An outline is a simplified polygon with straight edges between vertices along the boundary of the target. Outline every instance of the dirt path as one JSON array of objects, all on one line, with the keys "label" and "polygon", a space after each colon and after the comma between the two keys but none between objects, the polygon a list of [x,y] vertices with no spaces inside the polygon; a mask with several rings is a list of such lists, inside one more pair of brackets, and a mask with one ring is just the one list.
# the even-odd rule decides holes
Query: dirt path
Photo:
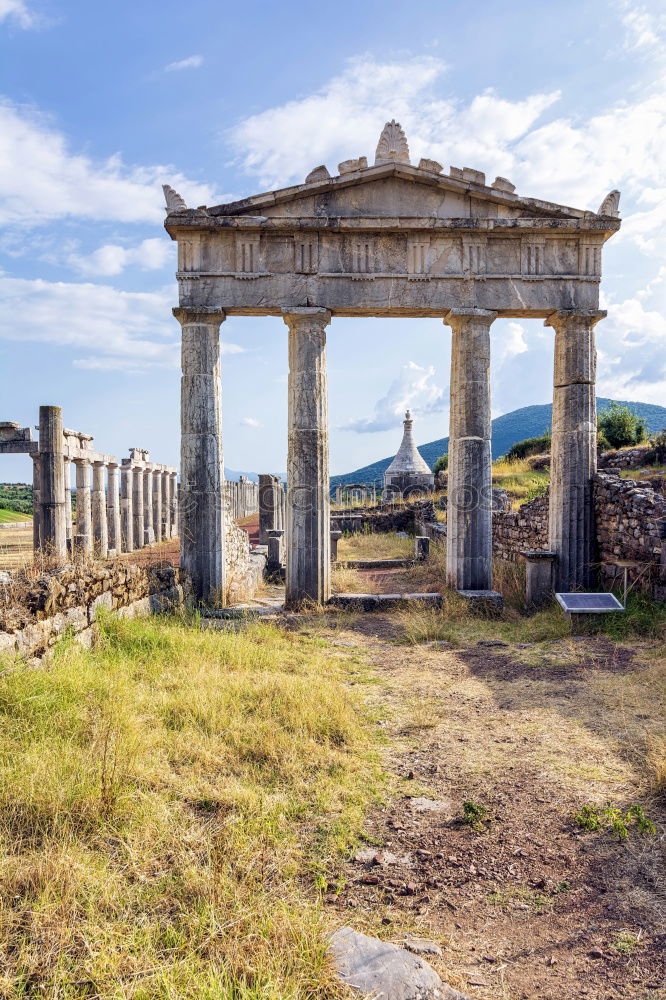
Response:
[{"label": "dirt path", "polygon": [[[333,926],[345,923],[399,943],[407,930],[437,942],[444,954],[432,961],[444,979],[473,997],[552,1000],[666,997],[664,967],[666,880],[663,866],[664,808],[649,786],[659,762],[651,758],[664,723],[658,695],[661,662],[654,648],[618,646],[605,639],[454,648],[447,644],[403,645],[399,620],[369,615],[343,619],[319,634],[370,663],[382,683],[364,688],[387,737],[386,761],[396,783],[386,807],[377,810],[367,824],[367,849],[339,870],[326,898]],[[607,832],[583,833],[572,817],[584,805],[611,802],[624,810],[638,802],[657,825],[657,836],[639,835],[632,826],[626,843]],[[489,820],[480,819],[478,832],[462,821],[464,802],[487,808]]]}]

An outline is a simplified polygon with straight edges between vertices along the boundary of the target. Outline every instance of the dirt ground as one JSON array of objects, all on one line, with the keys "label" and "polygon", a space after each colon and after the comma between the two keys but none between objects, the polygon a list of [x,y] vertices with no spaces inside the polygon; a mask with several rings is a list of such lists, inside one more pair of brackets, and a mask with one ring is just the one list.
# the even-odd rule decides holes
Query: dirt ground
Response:
[{"label": "dirt ground", "polygon": [[[443,956],[430,959],[444,980],[472,997],[508,1000],[555,1000],[665,997],[666,881],[663,868],[666,811],[653,783],[659,767],[658,748],[663,731],[663,653],[654,644],[618,645],[604,639],[491,645],[471,643],[456,648],[446,642],[405,646],[399,617],[367,615],[331,617],[318,635],[369,664],[379,682],[362,688],[386,736],[385,758],[395,784],[384,805],[373,813],[366,826],[366,845],[331,878],[326,896],[332,927],[346,924],[400,944],[407,932],[435,941]],[[626,842],[607,831],[585,833],[574,824],[574,816],[585,804],[605,805],[608,801],[624,810],[639,802],[657,827],[657,835],[641,835],[631,826]],[[465,801],[489,810],[476,831],[462,820]]]}]

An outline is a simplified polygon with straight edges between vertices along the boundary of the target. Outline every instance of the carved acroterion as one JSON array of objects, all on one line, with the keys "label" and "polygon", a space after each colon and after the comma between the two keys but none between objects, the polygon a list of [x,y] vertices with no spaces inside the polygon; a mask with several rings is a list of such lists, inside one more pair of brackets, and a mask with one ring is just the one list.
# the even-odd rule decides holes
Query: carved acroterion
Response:
[{"label": "carved acroterion", "polygon": [[410,163],[410,154],[405,134],[401,126],[394,119],[384,126],[377,145],[375,157],[375,165],[396,161]]},{"label": "carved acroterion", "polygon": [[619,211],[620,191],[615,189],[614,189],[605,197],[600,206],[597,215],[619,218]]},{"label": "carved acroterion", "polygon": [[187,206],[184,200],[170,185],[164,184],[162,187],[164,193],[166,204],[166,208],[168,213],[187,210]]}]

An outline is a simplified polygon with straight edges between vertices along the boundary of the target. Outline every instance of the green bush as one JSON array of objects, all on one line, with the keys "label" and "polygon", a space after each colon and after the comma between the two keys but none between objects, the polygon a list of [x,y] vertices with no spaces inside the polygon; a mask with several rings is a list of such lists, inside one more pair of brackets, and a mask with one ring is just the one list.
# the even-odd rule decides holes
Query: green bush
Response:
[{"label": "green bush", "polygon": [[626,406],[622,406],[616,402],[612,402],[609,408],[598,415],[598,431],[612,449],[639,444],[647,440],[647,430],[645,420],[639,417]]},{"label": "green bush", "polygon": [[437,476],[440,472],[448,470],[448,452],[438,457],[435,462],[433,468],[433,473]]},{"label": "green bush", "polygon": [[547,430],[540,436],[529,438],[515,443],[504,456],[505,460],[509,462],[519,460],[531,456],[550,452],[551,446],[551,431]]}]

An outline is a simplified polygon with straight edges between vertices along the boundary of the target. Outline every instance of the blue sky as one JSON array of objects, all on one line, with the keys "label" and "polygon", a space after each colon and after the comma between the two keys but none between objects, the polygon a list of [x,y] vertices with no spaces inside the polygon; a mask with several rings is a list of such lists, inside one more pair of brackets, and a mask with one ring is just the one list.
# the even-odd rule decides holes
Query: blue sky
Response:
[{"label": "blue sky", "polygon": [[[509,177],[522,194],[595,210],[609,189],[620,188],[623,229],[604,249],[603,303],[610,315],[598,327],[600,395],[666,404],[666,10],[660,2],[451,2],[447,0],[338,0],[337,4],[144,0],[89,3],[64,0],[0,0],[0,418],[35,423],[39,403],[61,403],[66,425],[94,434],[98,449],[124,456],[131,445],[148,447],[157,461],[177,464],[179,445],[179,328],[170,311],[176,300],[174,246],[164,232],[161,184],[169,181],[191,205],[214,204],[303,180],[312,167],[372,153],[385,120],[396,117],[406,130],[414,163],[422,156]],[[415,410],[417,441],[447,435],[450,336],[438,320],[333,320],[328,332],[332,472],[343,472],[396,451],[404,406]],[[286,462],[286,328],[279,318],[233,318],[223,324],[223,398],[225,462],[234,469],[284,470]],[[494,415],[551,398],[553,332],[536,321],[501,321],[493,325],[492,387]],[[27,460],[3,458],[0,480],[30,477]]]}]

